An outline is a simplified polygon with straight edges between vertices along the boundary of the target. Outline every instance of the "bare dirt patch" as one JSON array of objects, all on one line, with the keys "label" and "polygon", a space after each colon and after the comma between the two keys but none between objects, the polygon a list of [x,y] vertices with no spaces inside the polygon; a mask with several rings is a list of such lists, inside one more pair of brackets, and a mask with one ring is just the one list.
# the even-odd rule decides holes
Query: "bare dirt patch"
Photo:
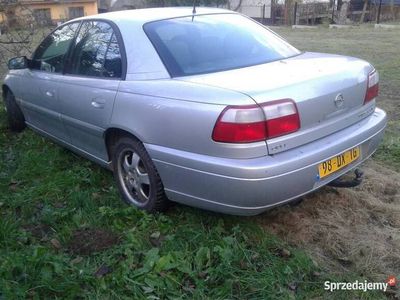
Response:
[{"label": "bare dirt patch", "polygon": [[265,213],[256,219],[266,230],[276,234],[291,244],[305,248],[319,265],[331,272],[341,273],[350,270],[357,274],[381,281],[389,275],[400,275],[400,174],[388,168],[373,161],[370,161],[361,168],[365,171],[365,179],[361,186],[351,189],[337,189],[326,187],[306,197],[302,203],[295,207],[285,206]]},{"label": "bare dirt patch", "polygon": [[28,232],[34,237],[39,240],[45,240],[49,238],[49,236],[51,236],[53,232],[52,228],[48,225],[44,224],[36,224],[34,225],[27,225],[23,226],[23,229]]},{"label": "bare dirt patch", "polygon": [[73,232],[72,236],[68,244],[68,249],[72,254],[81,255],[89,255],[93,253],[105,250],[119,243],[121,237],[109,231],[100,229],[84,228],[83,229],[79,229]]}]

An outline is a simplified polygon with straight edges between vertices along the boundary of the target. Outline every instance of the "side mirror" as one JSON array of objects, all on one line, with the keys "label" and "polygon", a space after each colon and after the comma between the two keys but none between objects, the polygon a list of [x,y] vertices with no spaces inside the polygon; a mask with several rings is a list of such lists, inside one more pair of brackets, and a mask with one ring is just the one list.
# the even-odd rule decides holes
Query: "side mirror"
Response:
[{"label": "side mirror", "polygon": [[28,68],[28,60],[26,56],[20,56],[22,57],[17,57],[13,58],[8,61],[8,69],[11,70],[23,69]]}]

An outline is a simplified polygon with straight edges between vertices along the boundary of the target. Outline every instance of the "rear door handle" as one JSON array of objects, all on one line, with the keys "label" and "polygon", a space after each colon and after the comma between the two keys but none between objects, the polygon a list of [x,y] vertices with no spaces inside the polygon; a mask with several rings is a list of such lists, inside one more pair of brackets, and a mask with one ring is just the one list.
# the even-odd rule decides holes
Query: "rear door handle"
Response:
[{"label": "rear door handle", "polygon": [[91,103],[91,104],[94,108],[103,109],[105,105],[105,100],[101,99],[93,99]]},{"label": "rear door handle", "polygon": [[[44,86],[43,88],[39,86],[39,88],[38,86],[40,92],[44,97],[48,99],[49,98],[56,98],[57,92],[57,88],[56,83],[52,83],[52,85]],[[53,86],[56,87],[56,88],[53,88]],[[46,79],[49,80],[51,79]]]}]

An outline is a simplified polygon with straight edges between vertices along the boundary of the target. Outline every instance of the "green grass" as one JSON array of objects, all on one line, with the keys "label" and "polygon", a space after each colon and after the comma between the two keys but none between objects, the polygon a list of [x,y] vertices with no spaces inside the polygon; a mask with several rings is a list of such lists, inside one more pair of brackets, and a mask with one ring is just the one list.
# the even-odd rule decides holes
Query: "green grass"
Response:
[{"label": "green grass", "polygon": [[[318,266],[300,249],[294,248],[266,232],[251,218],[227,216],[176,205],[165,214],[149,215],[123,204],[118,195],[111,173],[80,157],[27,130],[20,134],[10,133],[7,128],[4,109],[0,107],[0,299],[28,298],[39,299],[49,298],[128,299],[302,299],[316,298],[349,299],[375,299],[383,297],[381,293],[345,292],[328,293],[323,290],[323,281],[352,281],[365,279],[355,274],[332,274],[322,266]],[[400,68],[393,45],[394,32],[390,35],[367,37],[368,30],[362,29],[354,33],[356,39],[350,39],[347,32],[322,30],[317,33],[279,29],[281,33],[301,49],[349,54],[363,57],[373,62],[382,75],[383,97],[382,103],[389,108],[398,100],[397,83]],[[399,143],[395,140],[398,123],[392,112],[388,135],[376,158],[392,163],[398,159]],[[105,246],[98,251],[79,252],[79,246],[88,242],[86,237],[77,235],[81,229],[105,231],[96,237],[99,246]],[[101,241],[107,234],[115,237],[114,242]],[[365,49],[369,44],[373,44],[372,50]],[[382,47],[375,46],[378,42],[383,43]],[[390,145],[390,135],[393,139]]]},{"label": "green grass", "polygon": [[[315,275],[319,269],[301,250],[292,248],[262,230],[251,219],[221,215],[181,206],[175,206],[166,214],[149,215],[123,204],[118,196],[111,173],[27,130],[20,134],[10,133],[6,127],[5,112],[1,108],[0,114],[0,295],[6,299],[31,297],[37,299],[50,298],[103,298],[169,299],[184,298],[235,299],[250,298],[265,299],[298,297],[307,298],[324,295],[323,281],[340,279],[326,273]],[[75,231],[82,228],[97,229],[106,229],[118,236],[119,242],[104,250],[85,254],[73,252],[74,243],[85,242],[72,239]],[[107,266],[105,276],[96,276],[96,271],[102,266]],[[352,297],[357,294],[344,294],[336,292],[330,296],[340,298],[344,295]],[[374,294],[360,293],[360,297],[373,298]],[[354,280],[354,276],[340,276],[341,280]],[[284,249],[289,249],[290,256],[280,255]],[[44,232],[35,233],[35,228],[40,228]],[[292,291],[289,285],[297,287],[297,291]]]}]

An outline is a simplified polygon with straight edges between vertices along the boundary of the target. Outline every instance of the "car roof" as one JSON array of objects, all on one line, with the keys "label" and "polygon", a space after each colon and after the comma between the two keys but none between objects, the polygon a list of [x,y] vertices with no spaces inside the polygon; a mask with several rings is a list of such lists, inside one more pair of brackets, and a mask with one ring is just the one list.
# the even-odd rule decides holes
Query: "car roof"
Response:
[{"label": "car roof", "polygon": [[[102,20],[114,23],[118,28],[121,34],[127,58],[127,80],[162,79],[171,78],[155,49],[145,33],[143,29],[143,25],[149,22],[173,18],[192,16],[193,7],[169,7],[165,8],[155,8],[131,10],[119,11],[88,16],[74,19],[67,23],[85,20]],[[224,9],[201,7],[196,7],[196,16],[200,15],[221,14],[232,14],[236,12]]]},{"label": "car roof", "polygon": [[[161,8],[151,8],[141,9],[127,10],[112,12],[105,13],[83,17],[74,20],[102,19],[107,20],[113,21],[117,23],[121,22],[132,21],[143,24],[148,22],[166,19],[179,17],[192,16],[193,7],[165,7]],[[212,14],[229,13],[233,13],[235,12],[225,9],[205,7],[196,7],[196,11],[195,15]]]}]

